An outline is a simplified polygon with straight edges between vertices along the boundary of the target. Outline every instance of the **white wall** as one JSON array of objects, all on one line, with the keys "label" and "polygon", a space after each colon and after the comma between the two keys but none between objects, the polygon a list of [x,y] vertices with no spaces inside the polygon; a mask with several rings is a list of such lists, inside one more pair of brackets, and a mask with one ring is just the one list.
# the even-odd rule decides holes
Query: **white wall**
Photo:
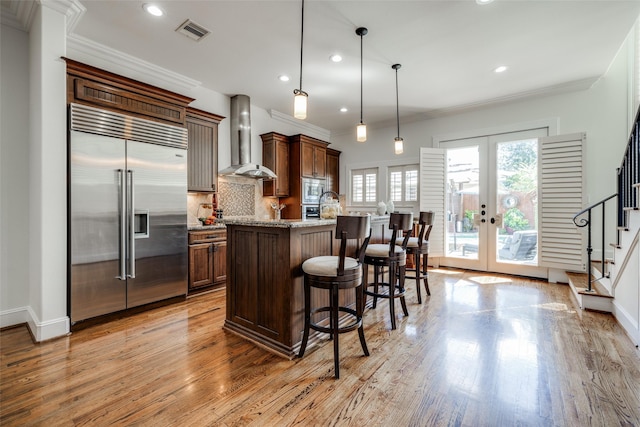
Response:
[{"label": "white wall", "polygon": [[26,312],[29,301],[28,275],[29,267],[28,241],[29,237],[29,170],[28,166],[29,156],[29,62],[27,56],[29,41],[27,32],[2,24],[0,39],[0,227],[0,314],[0,327],[27,322]]},{"label": "white wall", "polygon": [[[1,111],[0,180],[0,235],[1,239],[0,280],[0,313],[1,327],[26,321],[25,305],[41,327],[56,326],[50,331],[57,331],[66,310],[66,188],[63,182],[66,178],[64,92],[64,65],[58,58],[64,54],[64,18],[50,9],[35,19],[38,30],[29,36],[2,24],[1,76]],[[431,146],[434,136],[460,132],[472,134],[480,130],[547,118],[557,119],[560,133],[587,131],[587,167],[590,172],[587,191],[592,201],[615,191],[615,170],[628,136],[630,70],[634,55],[628,55],[631,48],[628,40],[605,77],[588,90],[488,107],[469,112],[404,124],[400,132],[405,139],[405,153],[400,157],[416,163],[420,146]],[[370,128],[366,148],[354,142],[352,134],[331,137],[332,147],[342,150],[341,164],[383,161],[394,157],[392,146],[395,126],[380,129]],[[274,131],[289,135],[299,133],[326,139],[324,130],[270,116],[271,112],[252,106],[252,156],[257,160],[262,159],[260,133]],[[229,117],[229,97],[195,85],[179,92],[197,99],[192,106]],[[219,167],[226,167],[230,161],[228,119],[220,125]],[[68,57],[99,67],[104,64],[89,55],[84,59],[79,51]],[[109,71],[140,79],[124,66],[119,71],[116,63]],[[341,168],[341,188],[345,190],[345,169]],[[147,83],[155,84],[150,75]],[[51,338],[46,333],[38,338]]]},{"label": "white wall", "polygon": [[[27,322],[36,340],[44,340],[69,333],[69,320],[66,314],[67,309],[66,152],[66,70],[64,56],[197,99],[191,106],[229,118],[229,97],[202,87],[187,78],[172,75],[170,71],[160,69],[159,78],[153,73],[153,65],[127,57],[102,46],[98,50],[72,36],[67,36],[65,14],[50,8],[48,1],[38,5],[29,33],[3,23],[1,37],[1,96],[0,195],[0,328]],[[261,162],[262,144],[259,134],[274,131],[289,135],[301,133],[325,139],[328,131],[293,120],[272,118],[272,113],[252,105],[252,159]],[[228,118],[219,126],[219,169],[230,165],[230,130]],[[73,48],[67,51],[66,41],[71,40]],[[261,193],[259,181],[254,181]]]},{"label": "white wall", "polygon": [[[589,89],[477,108],[466,112],[401,124],[401,135],[404,139],[404,154],[397,156],[393,154],[393,140],[396,134],[395,125],[384,128],[370,127],[365,145],[355,142],[355,126],[351,133],[332,136],[332,146],[342,151],[340,178],[340,190],[346,194],[347,181],[346,165],[389,163],[391,159],[399,159],[407,163],[418,163],[420,147],[433,147],[433,138],[445,135],[472,136],[483,135],[487,129],[514,128],[518,124],[551,119],[558,124],[558,134],[586,132],[587,138],[586,163],[585,167],[587,178],[586,187],[587,203],[594,203],[616,192],[616,171],[629,138],[630,120],[634,103],[630,94],[633,90],[631,76],[634,70],[633,46],[634,29],[625,41],[606,74]],[[600,233],[596,231],[594,248],[600,248]],[[608,233],[613,242],[614,223]],[[386,194],[380,200],[386,200]]]},{"label": "white wall", "polygon": [[63,335],[69,331],[69,320],[67,316],[67,253],[66,249],[67,231],[66,165],[67,151],[66,101],[66,67],[62,58],[66,53],[66,14],[51,2],[42,2],[36,11],[30,31],[29,44],[30,89],[29,94],[29,209],[28,213],[29,231],[29,326],[36,340],[40,341]]}]

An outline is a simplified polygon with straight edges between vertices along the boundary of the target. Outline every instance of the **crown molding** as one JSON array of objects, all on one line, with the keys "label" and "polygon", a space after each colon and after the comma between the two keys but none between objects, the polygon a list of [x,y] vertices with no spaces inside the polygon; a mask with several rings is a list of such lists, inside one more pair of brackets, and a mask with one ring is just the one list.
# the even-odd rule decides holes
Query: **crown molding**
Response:
[{"label": "crown molding", "polygon": [[33,0],[26,0],[22,1],[18,0],[3,0],[1,8],[1,21],[3,25],[7,25],[19,30],[28,32],[33,21],[37,7],[37,3]]},{"label": "crown molding", "polygon": [[185,90],[192,90],[201,86],[201,82],[177,73],[95,42],[76,34],[68,34],[67,39],[67,57],[121,75],[161,87],[168,90],[172,90],[180,93]]},{"label": "crown molding", "polygon": [[280,112],[276,110],[270,109],[268,111],[272,119],[294,126],[301,129],[303,134],[315,137],[322,140],[330,141],[331,133],[329,130],[320,127],[300,120],[295,118],[291,116]]},{"label": "crown molding", "polygon": [[38,6],[49,8],[66,16],[67,30],[67,34],[72,32],[86,11],[86,8],[77,0],[7,0],[2,2],[2,24],[10,26],[23,31],[30,31]]},{"label": "crown molding", "polygon": [[86,11],[86,8],[81,4],[79,0],[37,0],[37,3],[43,7],[46,7],[56,11],[66,16],[67,34],[72,33]]}]

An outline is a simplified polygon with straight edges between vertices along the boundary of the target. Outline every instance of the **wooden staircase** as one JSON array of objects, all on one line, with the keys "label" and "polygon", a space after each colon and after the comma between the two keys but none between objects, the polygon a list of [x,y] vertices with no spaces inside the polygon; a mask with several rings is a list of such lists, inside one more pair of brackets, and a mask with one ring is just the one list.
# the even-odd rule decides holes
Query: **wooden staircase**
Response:
[{"label": "wooden staircase", "polygon": [[[577,304],[581,309],[611,313],[613,312],[613,296],[611,290],[611,281],[607,269],[607,265],[613,261],[608,260],[603,267],[600,261],[592,262],[591,277],[586,273],[566,272],[569,281],[569,285],[572,291],[572,294]],[[591,287],[591,291],[588,290],[588,280],[592,280]]]}]

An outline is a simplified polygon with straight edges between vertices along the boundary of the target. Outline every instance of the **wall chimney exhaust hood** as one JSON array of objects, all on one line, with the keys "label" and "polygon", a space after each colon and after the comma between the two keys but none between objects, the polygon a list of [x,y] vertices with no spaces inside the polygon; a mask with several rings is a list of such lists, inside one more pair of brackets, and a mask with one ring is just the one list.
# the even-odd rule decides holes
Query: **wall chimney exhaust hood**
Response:
[{"label": "wall chimney exhaust hood", "polygon": [[251,162],[251,132],[250,99],[248,95],[236,95],[231,97],[230,108],[230,123],[231,133],[230,137],[231,157],[231,165],[218,173],[221,175],[242,176],[260,179],[272,179],[276,178],[276,174],[269,169],[259,164]]}]

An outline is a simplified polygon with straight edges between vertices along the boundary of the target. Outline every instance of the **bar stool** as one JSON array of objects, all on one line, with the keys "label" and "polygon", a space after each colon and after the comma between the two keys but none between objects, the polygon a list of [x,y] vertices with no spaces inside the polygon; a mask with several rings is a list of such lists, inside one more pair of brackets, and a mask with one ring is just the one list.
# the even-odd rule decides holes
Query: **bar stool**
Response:
[{"label": "bar stool", "polygon": [[[414,257],[415,268],[406,268],[406,272],[415,272],[413,276],[406,275],[406,278],[415,279],[416,283],[418,303],[422,304],[420,281],[424,278],[424,284],[428,297],[430,293],[428,281],[428,273],[427,269],[429,248],[429,237],[433,224],[434,216],[434,212],[430,211],[421,211],[419,215],[419,232],[417,237],[410,237],[407,243],[406,250],[407,255],[412,254]],[[396,238],[396,244],[400,245],[404,242],[404,238]]]},{"label": "bar stool", "polygon": [[[391,213],[389,223],[389,229],[393,229],[391,238],[388,243],[376,244],[370,244],[366,249],[364,260],[364,282],[365,294],[373,297],[372,308],[376,308],[378,298],[388,298],[392,329],[396,329],[395,308],[395,298],[400,299],[404,315],[409,316],[405,300],[405,294],[406,248],[413,225],[413,213]],[[373,284],[368,284],[368,268],[371,264],[374,268],[373,276],[374,280]],[[405,232],[401,243],[397,244],[397,237],[399,232]],[[384,275],[385,267],[388,271],[388,282],[384,282]],[[369,286],[373,286],[373,291],[369,291]],[[380,287],[388,289],[386,293]]]},{"label": "bar stool", "polygon": [[[339,378],[339,350],[338,335],[347,332],[358,329],[359,338],[364,354],[369,357],[369,353],[365,339],[362,318],[364,307],[364,298],[362,276],[362,263],[371,232],[369,216],[337,216],[335,238],[340,240],[339,256],[319,256],[307,259],[302,265],[304,277],[305,313],[304,333],[298,356],[303,357],[308,341],[310,329],[329,334],[334,343],[334,356],[335,378]],[[315,308],[311,308],[311,288],[317,288],[329,290],[329,306]],[[339,289],[355,289],[356,309],[339,306]],[[355,258],[346,256],[347,248],[347,242],[351,239],[357,239],[363,241],[356,251]],[[329,312],[329,327],[312,322],[312,315],[320,312]],[[339,313],[346,313],[351,323],[339,327]]]}]

